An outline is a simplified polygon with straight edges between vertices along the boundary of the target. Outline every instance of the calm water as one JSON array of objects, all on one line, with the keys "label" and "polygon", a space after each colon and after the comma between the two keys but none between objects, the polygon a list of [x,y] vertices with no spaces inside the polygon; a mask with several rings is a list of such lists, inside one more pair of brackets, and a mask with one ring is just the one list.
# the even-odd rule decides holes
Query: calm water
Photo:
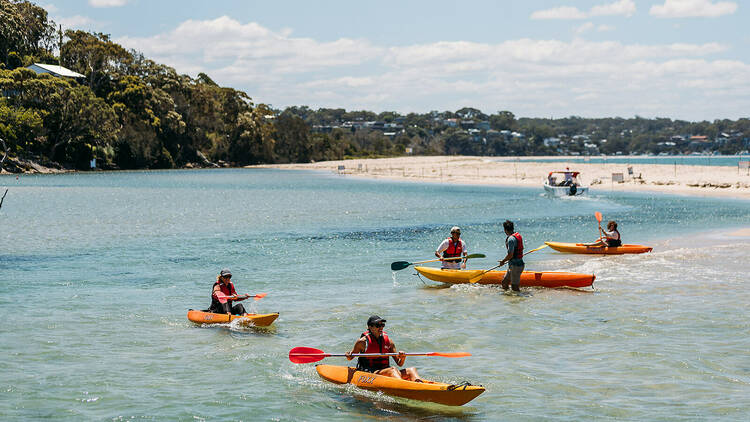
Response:
[{"label": "calm water", "polygon": [[[534,157],[522,157],[519,161],[530,162],[543,162],[547,163],[554,162],[604,164],[654,164],[675,165],[716,166],[726,166],[737,167],[740,161],[750,161],[750,155],[717,155],[713,156],[707,155],[699,155],[691,156],[601,156],[579,157],[546,157],[542,158]],[[515,161],[518,159],[514,158],[512,159],[503,159],[499,161]]]},{"label": "calm water", "polygon": [[[369,181],[320,173],[242,169],[228,170],[106,173],[0,177],[0,186],[10,188],[0,213],[0,314],[4,323],[0,327],[0,420],[356,420],[376,418],[391,420],[743,420],[750,414],[750,350],[747,277],[750,238],[729,235],[750,222],[750,202],[594,191],[589,198],[552,199],[533,189]],[[485,252],[489,258],[472,262],[470,268],[490,268],[501,254],[502,220],[514,219],[530,250],[547,240],[582,241],[597,237],[595,210],[619,222],[625,242],[654,245],[653,254],[613,257],[565,255],[546,249],[527,256],[527,269],[596,273],[594,291],[530,289],[518,297],[484,285],[446,287],[419,280],[410,269],[391,274],[391,261],[428,259],[453,224],[460,225],[471,252]],[[347,352],[373,312],[389,319],[388,331],[400,349],[408,351],[470,351],[475,356],[461,359],[409,358],[425,378],[449,382],[470,381],[487,386],[487,392],[463,408],[454,408],[395,399],[323,382],[311,365],[291,365],[286,356],[293,346],[313,346],[334,354]],[[268,297],[250,304],[255,311],[282,313],[272,328],[200,327],[187,322],[186,309],[207,307],[211,285],[221,267],[230,267],[239,292],[268,292]],[[328,358],[327,363],[346,364],[342,358]]]}]

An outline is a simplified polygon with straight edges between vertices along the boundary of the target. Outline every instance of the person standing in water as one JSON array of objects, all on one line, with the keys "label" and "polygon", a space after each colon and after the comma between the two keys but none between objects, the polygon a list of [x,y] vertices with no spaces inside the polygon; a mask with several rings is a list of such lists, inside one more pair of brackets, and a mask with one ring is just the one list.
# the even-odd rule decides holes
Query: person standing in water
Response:
[{"label": "person standing in water", "polygon": [[[467,247],[465,242],[460,238],[461,230],[458,226],[452,227],[450,232],[451,236],[443,241],[439,246],[435,252],[435,256],[441,259],[442,264],[441,268],[446,269],[461,269],[466,267],[466,263]],[[446,258],[457,258],[450,260],[446,260]]]},{"label": "person standing in water", "polygon": [[506,219],[503,225],[506,236],[505,244],[507,251],[507,255],[498,263],[501,266],[508,262],[508,269],[502,281],[502,286],[504,290],[508,290],[509,283],[513,291],[520,292],[520,278],[525,266],[523,259],[523,241],[522,237],[519,233],[514,231],[514,223]]}]

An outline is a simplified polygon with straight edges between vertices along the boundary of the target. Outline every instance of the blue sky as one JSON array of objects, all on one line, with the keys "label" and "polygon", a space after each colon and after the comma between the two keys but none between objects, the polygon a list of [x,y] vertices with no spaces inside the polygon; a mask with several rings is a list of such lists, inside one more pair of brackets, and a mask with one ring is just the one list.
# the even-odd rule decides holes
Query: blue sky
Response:
[{"label": "blue sky", "polygon": [[38,3],[49,10],[51,18],[65,27],[108,33],[116,42],[192,76],[204,71],[218,83],[245,91],[255,100],[280,108],[292,105],[422,113],[432,110],[456,110],[469,105],[490,113],[508,109],[520,117],[665,117],[692,120],[750,117],[750,39],[748,2],[716,0],[655,0],[397,1],[359,2],[355,1],[123,0],[52,0]]}]

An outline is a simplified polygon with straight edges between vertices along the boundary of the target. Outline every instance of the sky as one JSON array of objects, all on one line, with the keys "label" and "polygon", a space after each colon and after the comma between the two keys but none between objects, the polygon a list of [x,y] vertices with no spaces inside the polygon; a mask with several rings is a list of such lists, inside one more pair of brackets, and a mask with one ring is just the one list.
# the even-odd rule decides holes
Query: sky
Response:
[{"label": "sky", "polygon": [[329,0],[305,1],[271,0],[46,0],[38,2],[62,28],[108,33],[115,42],[193,77],[203,71],[219,84],[247,92],[257,102],[281,109],[289,106],[425,113],[473,107],[489,114],[507,110],[519,117],[659,117],[694,121],[750,117],[750,1],[698,0],[461,0],[381,0],[374,2]]}]

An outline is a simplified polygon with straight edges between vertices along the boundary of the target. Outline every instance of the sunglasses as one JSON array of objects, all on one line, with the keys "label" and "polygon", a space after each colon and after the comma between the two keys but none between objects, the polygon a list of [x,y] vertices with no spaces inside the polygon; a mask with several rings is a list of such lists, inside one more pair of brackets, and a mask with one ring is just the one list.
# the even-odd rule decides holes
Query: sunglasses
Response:
[{"label": "sunglasses", "polygon": [[377,323],[379,324],[374,324],[373,327],[381,328],[385,327],[385,323]]},{"label": "sunglasses", "polygon": [[221,277],[225,278],[230,279],[233,277],[230,275],[225,275]]}]

